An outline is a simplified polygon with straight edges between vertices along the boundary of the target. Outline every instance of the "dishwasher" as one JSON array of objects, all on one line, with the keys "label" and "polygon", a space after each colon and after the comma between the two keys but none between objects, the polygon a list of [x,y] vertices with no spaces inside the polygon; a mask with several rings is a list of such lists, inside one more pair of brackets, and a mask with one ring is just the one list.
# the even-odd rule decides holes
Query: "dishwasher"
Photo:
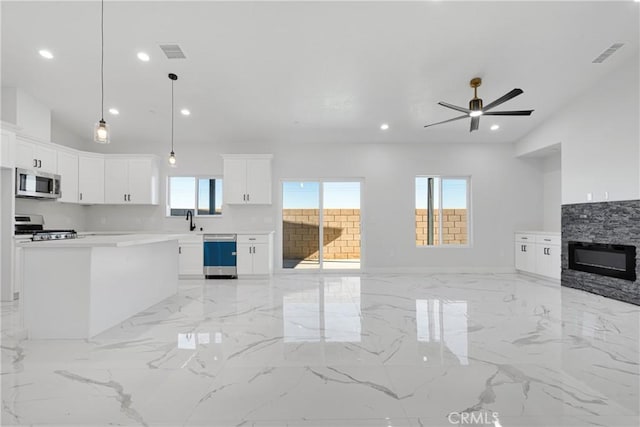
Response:
[{"label": "dishwasher", "polygon": [[206,279],[217,278],[237,278],[236,258],[237,250],[237,238],[235,234],[206,234],[203,236],[204,260],[204,275]]}]

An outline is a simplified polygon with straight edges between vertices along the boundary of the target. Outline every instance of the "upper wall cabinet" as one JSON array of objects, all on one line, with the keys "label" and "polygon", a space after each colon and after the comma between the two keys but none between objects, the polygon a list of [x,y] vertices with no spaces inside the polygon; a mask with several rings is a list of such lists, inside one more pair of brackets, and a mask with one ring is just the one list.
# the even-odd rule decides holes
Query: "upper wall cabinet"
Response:
[{"label": "upper wall cabinet", "polygon": [[53,173],[57,173],[57,153],[55,147],[48,147],[42,144],[31,142],[18,137],[16,140],[16,154],[15,163],[16,167],[32,170],[36,170]]},{"label": "upper wall cabinet", "polygon": [[154,156],[141,156],[139,157],[107,157],[105,160],[105,179],[104,184],[106,204],[139,204],[154,205],[158,204],[158,192],[159,175],[157,161]]},{"label": "upper wall cabinet", "polygon": [[104,197],[105,169],[105,161],[103,156],[99,154],[81,153],[78,157],[78,181],[79,203],[84,204],[103,204],[105,199]]},{"label": "upper wall cabinet", "polygon": [[224,199],[226,204],[271,204],[271,165],[272,155],[223,155],[224,163]]},{"label": "upper wall cabinet", "polygon": [[59,150],[57,153],[57,174],[61,176],[61,196],[58,200],[61,202],[72,203],[78,203],[79,199],[79,191],[78,182],[79,184],[78,171],[79,166],[78,153],[63,151]]}]

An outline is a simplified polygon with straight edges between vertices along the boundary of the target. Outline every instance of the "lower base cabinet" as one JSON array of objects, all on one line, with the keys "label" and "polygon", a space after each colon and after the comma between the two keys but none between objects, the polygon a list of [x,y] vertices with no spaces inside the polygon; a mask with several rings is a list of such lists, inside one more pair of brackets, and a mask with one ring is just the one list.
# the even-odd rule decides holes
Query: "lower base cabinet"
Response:
[{"label": "lower base cabinet", "polygon": [[557,233],[543,234],[522,232],[524,233],[516,233],[515,242],[515,268],[520,271],[536,274],[559,280],[561,275],[561,252],[560,235]]},{"label": "lower base cabinet", "polygon": [[201,235],[196,235],[179,240],[179,276],[203,276],[203,241]]},{"label": "lower base cabinet", "polygon": [[237,275],[268,275],[272,274],[272,253],[273,243],[272,234],[267,234],[245,235],[239,234],[237,237]]}]

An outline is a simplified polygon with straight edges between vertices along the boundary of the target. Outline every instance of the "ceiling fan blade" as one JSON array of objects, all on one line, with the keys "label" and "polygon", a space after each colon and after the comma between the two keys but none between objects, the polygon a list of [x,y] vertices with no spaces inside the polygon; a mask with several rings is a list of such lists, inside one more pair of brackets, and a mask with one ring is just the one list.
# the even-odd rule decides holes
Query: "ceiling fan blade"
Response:
[{"label": "ceiling fan blade", "polygon": [[466,109],[468,108],[461,107],[444,102],[438,102],[439,105],[458,111],[463,112],[468,114],[472,110]]},{"label": "ceiling fan blade", "polygon": [[484,112],[483,115],[504,116],[529,116],[535,110],[521,110],[517,111],[511,111],[489,112]]},{"label": "ceiling fan blade", "polygon": [[471,118],[470,132],[472,132],[478,130],[479,126],[479,123],[480,117],[478,116]]},{"label": "ceiling fan blade", "polygon": [[483,111],[487,111],[513,98],[523,93],[523,90],[516,88],[499,98],[487,105],[483,108]]},{"label": "ceiling fan blade", "polygon": [[451,119],[435,123],[429,124],[424,126],[425,128],[428,127],[432,126],[449,122],[461,119],[468,117],[468,115],[463,115]]}]

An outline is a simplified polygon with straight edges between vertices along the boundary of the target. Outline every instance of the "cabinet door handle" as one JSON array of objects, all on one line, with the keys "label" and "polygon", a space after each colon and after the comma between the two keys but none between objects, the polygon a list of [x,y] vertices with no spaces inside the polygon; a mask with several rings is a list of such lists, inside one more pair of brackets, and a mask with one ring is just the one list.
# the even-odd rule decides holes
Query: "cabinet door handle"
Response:
[{"label": "cabinet door handle", "polygon": [[527,246],[525,245],[523,245],[524,252],[526,252]]},{"label": "cabinet door handle", "polygon": [[243,194],[243,201],[246,201],[246,194]]},{"label": "cabinet door handle", "polygon": [[178,251],[180,255],[181,253],[181,248],[180,245],[178,249],[180,250]]},{"label": "cabinet door handle", "polygon": [[79,195],[79,200],[82,200],[83,199],[83,195],[81,191]]},{"label": "cabinet door handle", "polygon": [[247,194],[247,201],[250,201],[250,194]]},{"label": "cabinet door handle", "polygon": [[122,195],[124,196],[124,201],[127,201],[127,195],[126,194]]},{"label": "cabinet door handle", "polygon": [[131,201],[131,196],[129,193],[127,199],[129,201]]},{"label": "cabinet door handle", "polygon": [[38,167],[41,168],[42,167],[42,163],[41,160],[38,160]]},{"label": "cabinet door handle", "polygon": [[37,159],[33,159],[33,166],[34,168],[37,167]]}]

